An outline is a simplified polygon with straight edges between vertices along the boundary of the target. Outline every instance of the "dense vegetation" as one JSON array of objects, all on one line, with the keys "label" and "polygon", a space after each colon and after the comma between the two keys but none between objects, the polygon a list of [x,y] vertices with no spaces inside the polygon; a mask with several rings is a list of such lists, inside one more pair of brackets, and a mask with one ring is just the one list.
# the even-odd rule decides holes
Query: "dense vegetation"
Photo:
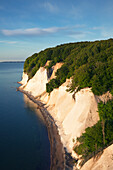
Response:
[{"label": "dense vegetation", "polygon": [[58,87],[63,83],[65,82],[66,78],[74,77],[71,85],[69,89],[70,91],[74,91],[75,87],[78,87],[78,90],[85,87],[92,87],[92,91],[96,94],[99,95],[109,90],[113,95],[113,39],[109,39],[109,40],[98,41],[92,42],[85,42],[71,43],[58,46],[54,48],[50,48],[35,54],[30,57],[25,61],[24,68],[24,72],[28,72],[29,79],[34,76],[34,75],[39,68],[40,66],[44,66],[48,59],[49,60],[51,61],[47,69],[49,70],[54,65],[58,62],[62,62],[64,63],[60,69],[56,72],[56,78],[50,81],[47,85],[47,92],[49,92],[50,93],[53,89]]},{"label": "dense vegetation", "polygon": [[83,162],[87,161],[89,158],[93,156],[104,148],[112,143],[113,143],[113,100],[109,100],[106,104],[101,102],[98,105],[98,107],[100,119],[94,126],[90,127],[89,127],[85,130],[85,134],[84,132],[81,137],[77,138],[77,140],[80,144],[74,148],[75,152],[82,156],[83,160]]}]

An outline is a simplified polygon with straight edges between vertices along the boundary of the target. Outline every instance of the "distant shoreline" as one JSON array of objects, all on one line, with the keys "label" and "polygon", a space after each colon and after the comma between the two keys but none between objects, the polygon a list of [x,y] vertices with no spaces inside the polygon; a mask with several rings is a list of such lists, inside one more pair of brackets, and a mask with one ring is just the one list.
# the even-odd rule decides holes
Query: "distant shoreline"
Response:
[{"label": "distant shoreline", "polygon": [[0,63],[24,63],[26,61],[0,61]]}]

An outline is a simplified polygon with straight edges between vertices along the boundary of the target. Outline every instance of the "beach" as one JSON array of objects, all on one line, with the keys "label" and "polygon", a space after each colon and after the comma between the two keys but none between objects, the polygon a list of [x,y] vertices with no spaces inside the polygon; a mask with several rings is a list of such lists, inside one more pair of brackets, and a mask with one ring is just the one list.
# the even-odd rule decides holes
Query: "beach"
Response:
[{"label": "beach", "polygon": [[17,91],[19,91],[23,93],[31,100],[35,103],[37,104],[37,110],[38,108],[41,112],[45,121],[46,126],[48,131],[48,135],[50,143],[50,156],[51,164],[50,169],[53,170],[58,170],[71,169],[73,168],[69,168],[66,164],[66,159],[65,161],[66,156],[65,151],[58,132],[58,129],[54,121],[54,120],[47,110],[44,104],[39,101],[35,99],[35,97],[30,94],[22,89],[23,88],[17,88]]}]

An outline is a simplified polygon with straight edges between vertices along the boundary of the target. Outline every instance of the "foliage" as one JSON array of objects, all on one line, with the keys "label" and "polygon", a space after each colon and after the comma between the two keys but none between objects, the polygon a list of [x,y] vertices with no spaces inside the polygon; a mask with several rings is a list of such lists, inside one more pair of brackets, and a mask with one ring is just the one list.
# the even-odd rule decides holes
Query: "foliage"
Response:
[{"label": "foliage", "polygon": [[86,132],[82,134],[83,135],[79,138],[77,138],[77,141],[81,142],[80,143],[80,145],[76,146],[74,149],[77,154],[82,155],[83,159],[84,158],[101,147],[102,145],[103,147],[102,132],[101,122],[99,121],[97,124],[90,128],[89,126],[85,131],[86,131]]},{"label": "foliage", "polygon": [[58,62],[63,62],[64,64],[56,73],[56,80],[50,81],[47,85],[47,91],[50,93],[54,88],[58,87],[63,83],[65,82],[66,78],[74,77],[71,85],[69,89],[69,91],[73,91],[77,86],[79,86],[78,90],[85,87],[92,87],[92,91],[97,95],[100,95],[104,93],[109,90],[113,95],[113,39],[108,39],[110,40],[106,40],[91,42],[82,42],[72,43],[60,45],[56,47],[47,49],[38,53],[36,53],[30,57],[26,59],[24,66],[24,72],[28,73],[29,79],[33,77],[36,72],[39,68],[39,67],[44,66],[48,59],[52,62],[46,67],[49,69]]},{"label": "foliage", "polygon": [[109,100],[106,104],[102,102],[101,101],[98,105],[98,109],[100,118],[100,120],[104,120],[102,119],[107,120],[113,120],[113,100]]},{"label": "foliage", "polygon": [[50,86],[48,82],[46,85],[46,88],[49,94],[54,88],[58,88],[59,86],[59,80],[57,79],[54,79],[50,80]]}]

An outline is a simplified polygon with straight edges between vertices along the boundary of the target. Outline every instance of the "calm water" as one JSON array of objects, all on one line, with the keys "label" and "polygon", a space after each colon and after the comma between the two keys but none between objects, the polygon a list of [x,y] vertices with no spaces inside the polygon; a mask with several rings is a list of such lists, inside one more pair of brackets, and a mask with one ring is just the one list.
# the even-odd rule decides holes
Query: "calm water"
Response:
[{"label": "calm water", "polygon": [[16,91],[16,87],[18,87],[18,84],[16,82],[21,80],[21,77],[23,69],[23,63],[0,63],[0,170],[49,170],[50,166],[50,146],[47,133],[47,130],[44,124],[44,122],[39,112],[36,111],[36,105],[35,105],[25,96],[21,93]]}]

